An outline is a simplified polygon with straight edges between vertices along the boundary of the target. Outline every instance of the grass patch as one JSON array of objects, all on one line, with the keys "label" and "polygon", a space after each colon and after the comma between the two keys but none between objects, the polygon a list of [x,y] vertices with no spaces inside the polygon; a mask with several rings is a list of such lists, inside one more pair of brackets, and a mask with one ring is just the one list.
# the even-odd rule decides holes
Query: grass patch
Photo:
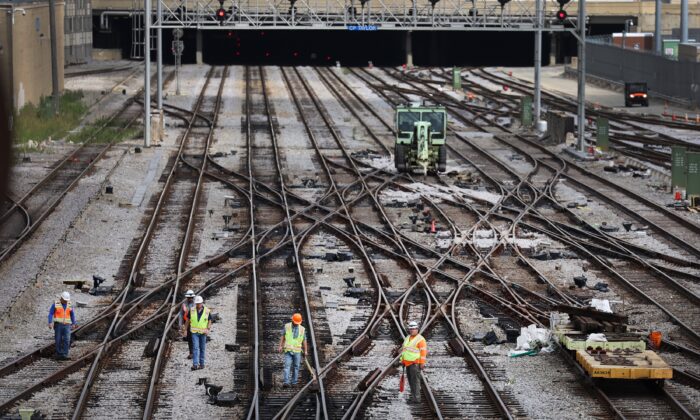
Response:
[{"label": "grass patch", "polygon": [[84,94],[80,91],[67,91],[61,96],[58,116],[53,114],[51,97],[42,98],[39,105],[29,104],[23,107],[15,117],[15,144],[26,145],[29,140],[39,143],[44,141],[51,137],[57,139],[63,137],[78,124],[89,108],[82,101]]},{"label": "grass patch", "polygon": [[123,127],[126,125],[123,121],[115,120],[106,127],[104,127],[107,122],[107,118],[101,118],[90,124],[85,126],[80,130],[69,135],[66,140],[76,143],[83,143],[92,140],[93,143],[101,143],[120,142],[126,140],[136,139],[142,132],[141,128],[137,126]]}]

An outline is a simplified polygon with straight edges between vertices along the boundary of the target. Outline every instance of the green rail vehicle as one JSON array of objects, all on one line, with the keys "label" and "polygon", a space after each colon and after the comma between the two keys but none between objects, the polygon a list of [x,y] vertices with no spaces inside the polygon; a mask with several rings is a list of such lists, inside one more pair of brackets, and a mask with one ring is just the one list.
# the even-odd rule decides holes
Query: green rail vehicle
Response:
[{"label": "green rail vehicle", "polygon": [[412,172],[419,169],[423,174],[445,172],[446,168],[446,140],[447,114],[444,106],[415,103],[396,107],[396,130],[397,134],[395,146],[395,166],[398,172]]}]

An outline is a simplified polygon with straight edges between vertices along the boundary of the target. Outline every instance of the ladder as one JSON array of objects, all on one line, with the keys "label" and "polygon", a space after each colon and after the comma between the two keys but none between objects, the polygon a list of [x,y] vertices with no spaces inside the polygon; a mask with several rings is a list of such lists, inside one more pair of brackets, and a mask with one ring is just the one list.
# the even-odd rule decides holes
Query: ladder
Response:
[{"label": "ladder", "polygon": [[[143,2],[134,0],[132,4],[132,11],[131,18],[132,24],[131,51],[130,58],[139,60],[144,59],[145,33],[144,25]],[[155,29],[151,29],[150,50],[153,52],[156,48]]]},{"label": "ladder", "polygon": [[131,50],[130,59],[144,59],[144,45],[145,41],[144,28],[144,20],[143,7],[138,8],[138,3],[134,0],[132,4],[132,8],[131,21],[132,25],[131,34]]}]

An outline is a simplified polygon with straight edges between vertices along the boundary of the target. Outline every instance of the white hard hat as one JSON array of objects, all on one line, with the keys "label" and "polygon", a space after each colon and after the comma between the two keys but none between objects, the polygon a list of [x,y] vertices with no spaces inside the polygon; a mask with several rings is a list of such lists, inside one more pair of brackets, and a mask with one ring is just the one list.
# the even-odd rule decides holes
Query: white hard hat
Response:
[{"label": "white hard hat", "polygon": [[186,294],[185,292],[185,297],[189,298],[191,297],[195,297],[195,293],[190,289],[191,290],[187,290]]},{"label": "white hard hat", "polygon": [[70,301],[70,293],[66,291],[64,291],[61,296],[62,299],[66,301]]},{"label": "white hard hat", "polygon": [[195,305],[196,304],[200,304],[204,302],[204,301],[202,297],[203,296],[196,296],[194,300]]},{"label": "white hard hat", "polygon": [[418,329],[418,323],[415,321],[411,321],[410,323],[409,321],[408,328],[411,329]]}]

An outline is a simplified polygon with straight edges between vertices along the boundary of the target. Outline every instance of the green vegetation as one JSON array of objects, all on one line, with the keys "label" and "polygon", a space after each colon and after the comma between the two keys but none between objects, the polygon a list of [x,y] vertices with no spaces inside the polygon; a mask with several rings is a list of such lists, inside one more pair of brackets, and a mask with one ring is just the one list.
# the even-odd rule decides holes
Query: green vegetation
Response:
[{"label": "green vegetation", "polygon": [[135,139],[140,135],[142,130],[137,126],[132,125],[125,128],[126,122],[116,120],[107,126],[107,118],[101,118],[90,124],[85,126],[80,130],[69,135],[66,140],[76,143],[82,143],[90,140],[95,137],[93,142],[98,143],[118,142],[129,139]]},{"label": "green vegetation", "polygon": [[39,143],[51,137],[55,139],[62,138],[72,129],[76,126],[87,111],[88,107],[82,101],[83,95],[82,91],[67,91],[61,96],[58,116],[53,114],[51,97],[43,97],[39,105],[29,104],[23,107],[15,117],[15,143],[25,147],[30,140]]}]

